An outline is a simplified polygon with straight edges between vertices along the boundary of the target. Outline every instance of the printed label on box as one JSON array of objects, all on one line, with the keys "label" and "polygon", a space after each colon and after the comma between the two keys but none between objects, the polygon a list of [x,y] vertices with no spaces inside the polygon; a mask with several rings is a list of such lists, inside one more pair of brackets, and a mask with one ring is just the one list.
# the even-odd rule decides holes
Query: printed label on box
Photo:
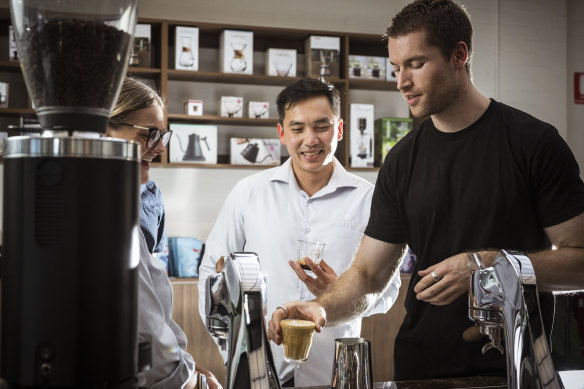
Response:
[{"label": "printed label on box", "polygon": [[189,115],[190,116],[202,116],[203,114],[203,101],[201,100],[188,100],[185,104],[185,114]]},{"label": "printed label on box", "polygon": [[18,61],[18,55],[16,43],[14,27],[11,24],[9,27],[9,60],[14,61]]},{"label": "printed label on box", "polygon": [[9,88],[9,84],[4,82],[0,82],[0,107],[7,108],[8,106]]},{"label": "printed label on box", "polygon": [[395,74],[394,69],[390,62],[390,57],[386,58],[386,80],[389,81],[397,81],[396,75]]},{"label": "printed label on box", "polygon": [[279,49],[271,48],[266,51],[265,59],[266,57],[266,75],[285,77],[295,77],[296,73],[297,51],[292,49]]},{"label": "printed label on box", "polygon": [[350,104],[350,145],[351,167],[373,167],[374,163],[374,105],[368,104]]},{"label": "printed label on box", "polygon": [[386,80],[386,61],[385,57],[378,57],[368,56],[366,58],[367,62],[365,74],[365,77],[369,79],[373,79]]},{"label": "printed label on box", "polygon": [[245,138],[231,138],[230,148],[231,164],[238,165],[280,165],[281,147],[280,139],[267,139]]},{"label": "printed label on box", "polygon": [[219,102],[220,110],[220,117],[228,117],[243,118],[243,98],[241,97],[226,96],[222,96]]},{"label": "printed label on box", "polygon": [[262,119],[269,118],[269,102],[264,102],[250,101],[248,105],[248,117],[251,118]]},{"label": "printed label on box", "polygon": [[151,24],[137,24],[131,53],[130,55],[129,66],[138,67],[151,67]]},{"label": "printed label on box", "polygon": [[220,72],[229,73],[253,74],[253,32],[248,31],[228,30],[223,30],[220,36],[219,58]]},{"label": "printed label on box", "polygon": [[199,125],[171,123],[169,127],[173,132],[170,142],[169,149],[169,161],[172,163],[186,163],[217,164],[217,126],[207,125]]},{"label": "printed label on box", "polygon": [[311,76],[316,75],[326,77],[339,77],[340,71],[339,61],[340,55],[340,37],[316,36],[310,36],[305,43],[306,73],[307,76]]},{"label": "printed label on box", "polygon": [[187,70],[198,71],[198,66],[199,29],[196,27],[191,27],[177,26],[175,36],[176,36],[175,43],[175,69],[180,70]]},{"label": "printed label on box", "polygon": [[349,55],[349,78],[365,78],[366,60],[366,56],[353,55]]}]

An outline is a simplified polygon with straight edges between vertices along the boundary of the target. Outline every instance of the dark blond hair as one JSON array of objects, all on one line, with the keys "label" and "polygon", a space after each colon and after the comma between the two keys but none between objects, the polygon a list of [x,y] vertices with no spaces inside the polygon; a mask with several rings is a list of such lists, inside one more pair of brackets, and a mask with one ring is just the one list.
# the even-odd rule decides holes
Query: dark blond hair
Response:
[{"label": "dark blond hair", "polygon": [[111,115],[108,125],[117,127],[117,124],[129,121],[137,111],[153,106],[157,106],[164,110],[165,102],[163,98],[151,87],[142,81],[128,76],[124,81],[116,104]]}]

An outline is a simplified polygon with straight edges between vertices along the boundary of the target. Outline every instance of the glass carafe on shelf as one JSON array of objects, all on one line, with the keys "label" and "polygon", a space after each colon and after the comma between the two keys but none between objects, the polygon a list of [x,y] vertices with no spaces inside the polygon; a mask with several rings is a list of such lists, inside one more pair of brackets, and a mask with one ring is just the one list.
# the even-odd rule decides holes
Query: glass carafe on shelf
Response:
[{"label": "glass carafe on shelf", "polygon": [[245,58],[244,51],[247,45],[246,43],[232,43],[231,46],[233,50],[233,57],[230,63],[230,67],[233,72],[239,73],[245,71],[247,67],[247,63]]},{"label": "glass carafe on shelf", "polygon": [[358,157],[364,159],[370,157],[372,154],[372,138],[370,134],[365,132],[367,126],[367,122],[366,118],[359,118],[358,121],[360,134],[358,140],[358,154],[357,152]]},{"label": "glass carafe on shelf", "polygon": [[189,67],[193,66],[194,62],[194,57],[191,48],[192,42],[192,38],[188,36],[182,36],[181,39],[182,46],[179,61],[180,66]]},{"label": "glass carafe on shelf", "polygon": [[330,76],[330,73],[329,56],[331,60],[332,58],[332,52],[329,53],[329,50],[320,50],[320,57],[321,61],[320,70],[320,74],[321,76],[326,77]]}]

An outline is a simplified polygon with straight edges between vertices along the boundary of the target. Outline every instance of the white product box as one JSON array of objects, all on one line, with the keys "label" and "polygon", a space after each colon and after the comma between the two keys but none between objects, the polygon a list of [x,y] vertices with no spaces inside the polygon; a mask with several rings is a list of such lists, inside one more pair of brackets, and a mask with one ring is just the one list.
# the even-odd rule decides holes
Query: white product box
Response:
[{"label": "white product box", "polygon": [[349,55],[348,62],[349,60],[349,65],[348,74],[349,78],[364,78],[365,74],[367,61],[366,62],[367,57],[365,56],[353,55]]},{"label": "white product box", "polygon": [[190,116],[202,116],[203,114],[203,101],[201,100],[193,100],[189,99],[185,104],[185,114],[189,115]]},{"label": "white product box", "polygon": [[228,117],[243,118],[243,97],[226,96],[222,96],[219,102],[220,110],[220,117]]},{"label": "white product box", "polygon": [[0,82],[0,107],[4,108],[8,107],[9,87],[9,84],[4,82]]},{"label": "white product box", "polygon": [[339,77],[340,47],[340,37],[320,36],[311,36],[306,39],[305,44],[306,74],[308,77],[316,75],[326,77]]},{"label": "white product box", "polygon": [[15,36],[14,28],[11,24],[9,27],[9,60],[14,61],[18,61],[18,56],[16,43]]},{"label": "white product box", "polygon": [[130,57],[129,66],[136,67],[151,67],[151,24],[136,24],[134,39]]},{"label": "white product box", "polygon": [[280,139],[267,139],[245,138],[231,138],[230,149],[231,164],[238,165],[280,165],[281,147]]},{"label": "white product box", "polygon": [[200,125],[171,123],[169,127],[173,132],[170,142],[169,149],[169,161],[172,163],[186,163],[217,164],[217,126],[209,125]]},{"label": "white product box", "polygon": [[365,78],[371,79],[386,80],[386,57],[380,57],[368,56],[366,64],[366,70],[364,74]]},{"label": "white product box", "polygon": [[266,67],[265,65],[266,75],[286,77],[295,77],[297,70],[297,51],[293,49],[281,49],[271,48],[266,50],[265,57]]},{"label": "white product box", "polygon": [[264,119],[269,118],[269,102],[250,101],[248,104],[248,118]]},{"label": "white product box", "polygon": [[370,104],[350,104],[350,161],[351,167],[374,167],[374,105]]},{"label": "white product box", "polygon": [[175,33],[175,69],[180,70],[188,70],[197,71],[199,64],[199,54],[198,50],[199,46],[199,29],[196,27],[191,27],[177,26]]},{"label": "white product box", "polygon": [[248,31],[230,30],[223,30],[220,35],[219,56],[219,72],[232,73],[253,74],[253,32]]},{"label": "white product box", "polygon": [[386,80],[389,81],[397,81],[396,76],[393,70],[393,66],[391,65],[389,57],[387,58],[386,59]]}]

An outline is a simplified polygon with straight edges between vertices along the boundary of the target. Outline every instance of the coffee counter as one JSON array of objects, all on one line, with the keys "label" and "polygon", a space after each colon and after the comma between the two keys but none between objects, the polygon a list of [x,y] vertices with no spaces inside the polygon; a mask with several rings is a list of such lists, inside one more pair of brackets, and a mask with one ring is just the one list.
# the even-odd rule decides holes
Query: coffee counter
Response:
[{"label": "coffee counter", "polygon": [[[393,381],[374,384],[373,389],[448,389],[457,388],[461,389],[465,388],[470,389],[506,389],[507,387],[505,377],[466,377],[462,378],[455,378],[433,379],[423,380],[401,381]],[[305,387],[302,389],[330,389],[330,385],[324,386]]]}]

